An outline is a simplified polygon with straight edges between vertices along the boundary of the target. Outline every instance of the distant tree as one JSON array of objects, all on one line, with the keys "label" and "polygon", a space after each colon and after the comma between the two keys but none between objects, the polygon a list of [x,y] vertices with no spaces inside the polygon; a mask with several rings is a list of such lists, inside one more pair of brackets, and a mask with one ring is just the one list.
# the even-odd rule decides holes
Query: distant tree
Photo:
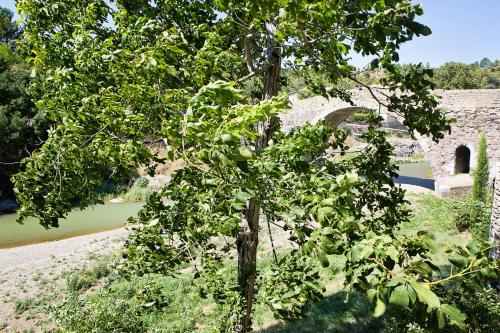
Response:
[{"label": "distant tree", "polygon": [[485,58],[482,59],[479,63],[480,68],[486,68],[492,65],[494,63],[491,60],[485,57]]},{"label": "distant tree", "polygon": [[46,137],[47,122],[41,113],[37,113],[33,102],[27,91],[30,80],[29,67],[25,64],[19,62],[19,58],[5,43],[0,46],[0,189],[1,195],[12,195],[12,185],[10,181],[10,176],[19,170],[20,161],[31,153],[35,148],[41,144],[42,139]]},{"label": "distant tree", "polygon": [[12,65],[20,62],[20,57],[13,52],[7,43],[2,43],[4,44],[0,44],[0,72],[4,72],[9,69]]},{"label": "distant tree", "polygon": [[481,87],[482,75],[481,71],[478,65],[469,65],[461,63],[449,62],[440,67],[436,68],[434,71],[434,81],[438,88],[447,89],[477,89]]},{"label": "distant tree", "polygon": [[14,39],[19,35],[20,29],[16,22],[13,21],[13,13],[9,8],[0,7],[0,43],[4,43],[11,44]]}]

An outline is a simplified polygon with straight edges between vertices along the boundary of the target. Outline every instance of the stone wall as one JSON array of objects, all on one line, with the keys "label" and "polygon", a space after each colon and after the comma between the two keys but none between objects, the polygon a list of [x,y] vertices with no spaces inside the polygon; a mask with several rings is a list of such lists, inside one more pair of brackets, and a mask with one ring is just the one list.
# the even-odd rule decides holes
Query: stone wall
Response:
[{"label": "stone wall", "polygon": [[500,89],[485,90],[441,91],[440,93],[443,97],[441,105],[446,111],[447,117],[454,120],[451,133],[446,135],[438,144],[427,138],[420,138],[419,142],[423,147],[426,157],[431,163],[435,178],[451,176],[455,174],[456,149],[462,145],[470,149],[470,175],[476,167],[477,152],[481,133],[485,132],[488,146],[487,152],[490,162],[490,175],[491,179],[499,167],[496,161],[500,160]]},{"label": "stone wall", "polygon": [[[481,133],[485,131],[488,147],[488,155],[490,162],[490,177],[494,174],[500,166],[496,161],[500,161],[500,89],[480,89],[476,90],[439,90],[434,92],[441,97],[439,106],[444,109],[448,118],[456,120],[452,125],[451,134],[447,134],[438,144],[426,137],[417,136],[418,141],[422,148],[426,159],[430,161],[435,178],[450,176],[454,174],[455,160],[455,150],[461,145],[468,147],[471,153],[470,160],[470,173],[474,172],[478,144]],[[334,125],[339,123],[354,112],[364,109],[372,109],[379,110],[378,105],[367,89],[358,88],[351,90],[354,106],[338,99],[327,99],[318,96],[302,100],[298,100],[295,96],[291,98],[292,110],[288,113],[281,116],[284,130],[309,122],[313,123],[321,119],[325,119],[329,123]],[[380,111],[385,120],[394,122],[396,117],[382,108]],[[378,87],[375,93],[379,99],[384,100],[384,96],[379,92],[385,89]]]}]

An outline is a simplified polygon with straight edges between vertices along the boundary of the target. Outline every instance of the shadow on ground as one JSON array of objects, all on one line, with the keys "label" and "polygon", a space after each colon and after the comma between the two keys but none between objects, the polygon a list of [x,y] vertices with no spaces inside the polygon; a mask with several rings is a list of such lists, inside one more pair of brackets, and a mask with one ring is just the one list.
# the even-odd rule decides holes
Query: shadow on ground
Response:
[{"label": "shadow on ground", "polygon": [[281,322],[277,324],[258,331],[260,333],[275,333],[284,332],[288,333],[311,332],[322,332],[329,333],[333,332],[366,333],[372,333],[381,332],[384,327],[384,321],[381,319],[375,319],[372,317],[373,311],[372,307],[368,301],[363,297],[357,294],[349,294],[349,298],[346,303],[347,292],[339,292],[325,298],[320,302],[312,306],[306,318],[292,322]]},{"label": "shadow on ground", "polygon": [[435,189],[435,183],[433,179],[426,179],[417,177],[405,176],[400,176],[394,180],[398,184],[405,184],[414,185],[422,187],[433,190]]}]

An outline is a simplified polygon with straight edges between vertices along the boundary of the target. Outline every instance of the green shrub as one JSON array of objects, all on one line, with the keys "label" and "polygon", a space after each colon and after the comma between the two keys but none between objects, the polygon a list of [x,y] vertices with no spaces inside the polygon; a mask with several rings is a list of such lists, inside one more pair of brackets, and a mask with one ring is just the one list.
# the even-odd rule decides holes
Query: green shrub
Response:
[{"label": "green shrub", "polygon": [[483,333],[492,333],[500,332],[500,293],[494,289],[486,287],[481,290],[470,290],[467,288],[459,286],[453,286],[455,287],[443,289],[441,296],[448,302],[456,305],[467,316],[466,323],[470,332]]},{"label": "green shrub", "polygon": [[154,190],[147,186],[150,184],[148,179],[144,177],[140,177],[135,181],[133,185],[130,189],[125,195],[125,199],[131,201],[145,201],[154,191]]},{"label": "green shrub", "polygon": [[127,183],[126,182],[122,182],[108,181],[103,186],[96,190],[100,197],[104,198],[109,197],[113,197],[126,192],[128,187]]},{"label": "green shrub", "polygon": [[[466,316],[465,324],[467,332],[482,333],[493,333],[500,332],[500,297],[498,291],[488,287],[484,287],[484,289],[472,290],[462,285],[453,284],[437,287],[436,292],[443,303],[452,304],[459,308]],[[440,330],[432,324],[421,320],[420,311],[409,311],[391,307],[385,319],[385,324],[384,333],[428,333],[435,332],[454,333],[459,331],[455,326],[447,326]],[[422,311],[425,312],[427,308],[423,308]]]},{"label": "green shrub", "polygon": [[[460,199],[450,200],[449,203],[455,224],[459,231],[470,231],[475,239],[482,240],[487,239],[489,231],[491,211],[491,200],[487,200],[487,202],[476,201],[471,198],[466,198],[464,199]],[[474,215],[470,213],[474,211]]]},{"label": "green shrub", "polygon": [[77,293],[88,289],[94,285],[98,280],[111,274],[112,270],[113,261],[109,258],[105,258],[100,260],[89,269],[84,269],[78,270],[70,274],[67,278],[66,282],[69,293]]},{"label": "green shrub", "polygon": [[376,116],[376,111],[369,109],[371,110],[366,109],[368,110],[363,110],[355,113],[348,117],[347,120],[347,121],[356,122],[367,122],[367,121],[375,116]]},{"label": "green shrub", "polygon": [[139,309],[134,303],[115,298],[112,294],[100,293],[87,298],[80,298],[75,294],[70,295],[59,307],[55,308],[53,313],[56,323],[62,328],[64,332],[80,332],[84,333],[89,332],[97,333],[124,332],[144,332],[142,323],[138,314]]},{"label": "green shrub", "polygon": [[14,306],[14,313],[17,317],[18,316],[30,309],[32,307],[38,304],[36,302],[33,298],[26,298],[24,299],[19,299],[15,301]]}]

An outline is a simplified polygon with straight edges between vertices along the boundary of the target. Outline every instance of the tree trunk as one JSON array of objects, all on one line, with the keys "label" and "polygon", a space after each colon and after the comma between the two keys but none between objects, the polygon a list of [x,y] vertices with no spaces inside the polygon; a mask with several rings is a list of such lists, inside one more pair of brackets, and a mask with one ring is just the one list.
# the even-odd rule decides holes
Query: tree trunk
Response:
[{"label": "tree trunk", "polygon": [[[491,217],[490,236],[489,238],[490,242],[498,244],[500,243],[500,168],[497,167],[497,171],[495,177],[494,187],[493,192],[493,204]],[[496,260],[500,260],[500,247],[496,247],[490,251],[490,259]]]},{"label": "tree trunk", "polygon": [[[246,225],[245,230],[240,233],[237,240],[238,262],[238,281],[244,302],[243,307],[243,311],[238,318],[237,329],[238,333],[243,333],[250,332],[252,327],[251,316],[254,297],[254,288],[256,276],[256,263],[259,227],[260,203],[258,198],[251,198],[248,203],[245,215],[246,221]],[[266,100],[278,95],[281,66],[281,49],[276,45],[275,38],[276,26],[274,20],[270,20],[266,25],[268,39],[266,48],[267,66],[264,79],[264,87],[262,99]],[[255,147],[257,152],[267,147],[269,141],[273,135],[276,119],[272,118],[265,122],[255,125],[261,136],[256,140]]]}]

